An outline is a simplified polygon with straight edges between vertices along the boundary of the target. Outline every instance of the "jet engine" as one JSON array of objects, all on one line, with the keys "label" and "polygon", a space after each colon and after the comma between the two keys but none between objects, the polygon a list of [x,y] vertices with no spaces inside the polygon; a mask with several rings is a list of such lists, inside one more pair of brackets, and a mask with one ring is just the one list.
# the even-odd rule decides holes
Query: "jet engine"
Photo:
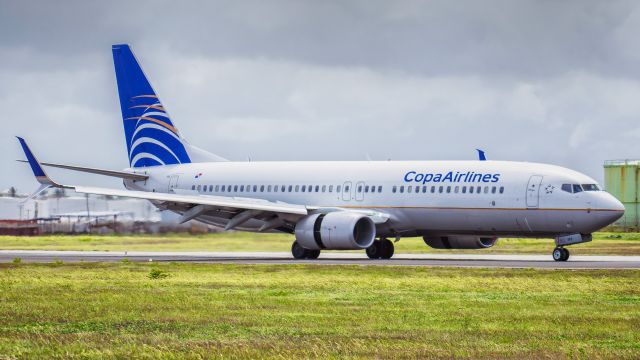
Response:
[{"label": "jet engine", "polygon": [[317,214],[309,215],[303,218],[296,224],[295,231],[296,240],[303,248],[311,250],[327,249],[328,250],[356,250],[365,249],[372,245],[376,235],[375,223],[366,215],[345,211],[337,211],[326,214]]},{"label": "jet engine", "polygon": [[425,243],[429,246],[436,249],[480,249],[492,247],[496,242],[498,238],[494,237],[466,236],[424,236],[423,238]]}]

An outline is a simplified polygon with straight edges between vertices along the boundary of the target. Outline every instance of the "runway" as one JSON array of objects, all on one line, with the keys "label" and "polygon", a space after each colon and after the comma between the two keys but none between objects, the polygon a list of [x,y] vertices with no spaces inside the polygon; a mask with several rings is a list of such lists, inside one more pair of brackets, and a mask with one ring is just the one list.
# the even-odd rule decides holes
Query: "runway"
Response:
[{"label": "runway", "polygon": [[568,262],[554,262],[550,255],[509,255],[465,254],[398,254],[389,260],[369,260],[364,253],[349,253],[325,252],[316,260],[294,260],[290,253],[280,252],[147,252],[133,251],[129,252],[115,251],[52,251],[30,250],[0,250],[0,262],[11,262],[16,258],[20,258],[22,262],[42,263],[59,261],[68,262],[116,262],[126,259],[133,262],[187,262],[241,264],[306,264],[331,265],[412,266],[453,267],[506,268],[576,269],[640,269],[640,256],[572,256]]}]

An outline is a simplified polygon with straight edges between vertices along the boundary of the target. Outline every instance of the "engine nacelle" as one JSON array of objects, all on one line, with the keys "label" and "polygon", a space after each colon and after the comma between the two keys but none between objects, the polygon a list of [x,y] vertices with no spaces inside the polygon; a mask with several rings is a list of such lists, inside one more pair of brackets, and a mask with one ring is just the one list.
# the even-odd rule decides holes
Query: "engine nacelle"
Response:
[{"label": "engine nacelle", "polygon": [[331,250],[354,250],[365,249],[372,245],[376,235],[375,223],[366,215],[345,211],[337,211],[326,214],[315,214],[304,217],[296,224],[295,231],[296,241],[304,248],[312,250],[324,249]]},{"label": "engine nacelle", "polygon": [[423,237],[425,243],[429,246],[436,249],[480,249],[492,247],[496,242],[498,238],[494,237],[468,236],[460,235],[462,236],[427,236]]}]

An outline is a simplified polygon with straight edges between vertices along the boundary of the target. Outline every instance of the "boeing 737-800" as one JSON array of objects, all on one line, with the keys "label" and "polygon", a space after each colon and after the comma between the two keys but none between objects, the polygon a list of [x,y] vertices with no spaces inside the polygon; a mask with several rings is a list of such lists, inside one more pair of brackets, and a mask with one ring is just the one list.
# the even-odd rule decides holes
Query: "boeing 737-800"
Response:
[{"label": "boeing 737-800", "polygon": [[[322,250],[365,250],[370,259],[391,258],[395,244],[389,240],[420,236],[428,246],[440,249],[480,249],[492,247],[500,236],[555,238],[554,260],[567,261],[569,253],[565,246],[591,240],[591,233],[610,224],[623,215],[624,206],[588,176],[559,166],[521,162],[495,161],[376,161],[306,162],[239,162],[229,161],[192,146],[182,137],[145,75],[128,45],[114,45],[112,50],[130,168],[116,171],[49,163],[39,163],[23,139],[19,140],[36,178],[42,184],[36,194],[49,187],[69,188],[81,193],[148,199],[158,208],[180,213],[182,223],[193,219],[225,228],[253,232],[275,231],[293,234],[292,254],[295,259],[316,259]],[[46,175],[42,165],[122,178],[126,190],[58,184]]]}]

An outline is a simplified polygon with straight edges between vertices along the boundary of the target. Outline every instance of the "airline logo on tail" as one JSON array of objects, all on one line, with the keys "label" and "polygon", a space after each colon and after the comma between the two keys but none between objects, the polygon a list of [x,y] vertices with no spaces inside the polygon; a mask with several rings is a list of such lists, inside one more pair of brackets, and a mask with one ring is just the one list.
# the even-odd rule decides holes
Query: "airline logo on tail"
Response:
[{"label": "airline logo on tail", "polygon": [[152,88],[140,66],[128,45],[114,45],[112,49],[125,132],[130,166],[135,167],[142,167],[188,163],[192,162],[186,149],[185,144],[155,92]]}]

